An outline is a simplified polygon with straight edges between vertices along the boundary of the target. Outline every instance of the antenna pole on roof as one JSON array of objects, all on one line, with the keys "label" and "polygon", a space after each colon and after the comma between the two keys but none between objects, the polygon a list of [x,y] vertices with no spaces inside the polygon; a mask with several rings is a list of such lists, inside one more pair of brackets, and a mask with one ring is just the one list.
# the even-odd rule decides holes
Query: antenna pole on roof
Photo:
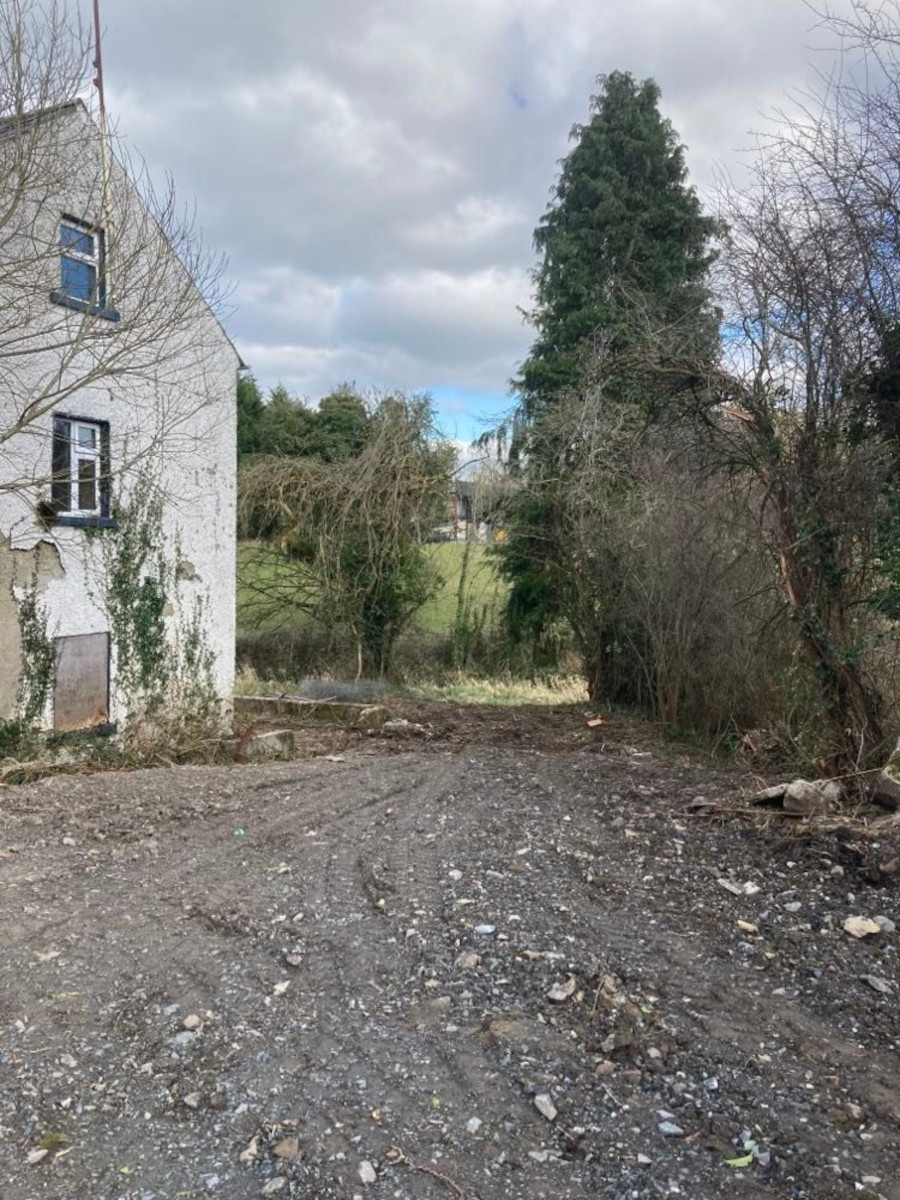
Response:
[{"label": "antenna pole on roof", "polygon": [[101,130],[106,137],[106,113],[102,59],[101,32],[100,0],[93,0],[94,30],[94,66],[96,74],[93,81],[98,93]]},{"label": "antenna pole on roof", "polygon": [[94,34],[94,62],[95,74],[93,82],[98,94],[101,143],[101,160],[102,178],[101,211],[107,238],[111,235],[111,222],[109,208],[109,193],[111,160],[103,75],[100,0],[93,0]]}]

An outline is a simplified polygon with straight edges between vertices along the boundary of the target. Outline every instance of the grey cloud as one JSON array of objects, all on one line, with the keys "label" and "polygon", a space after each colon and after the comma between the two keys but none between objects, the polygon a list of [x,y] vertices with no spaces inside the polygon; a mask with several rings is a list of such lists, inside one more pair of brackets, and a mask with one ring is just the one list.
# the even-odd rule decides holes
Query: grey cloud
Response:
[{"label": "grey cloud", "polygon": [[715,163],[733,164],[750,128],[792,88],[810,82],[819,38],[804,0],[760,0],[752,6],[725,5],[721,0],[634,0],[629,5],[580,0],[270,0],[250,5],[229,0],[104,0],[108,89],[121,132],[158,168],[171,169],[185,198],[195,198],[210,241],[230,254],[237,306],[231,327],[243,351],[268,384],[281,377],[312,395],[344,377],[389,386],[456,386],[502,391],[530,342],[515,306],[526,301],[532,230],[544,207],[571,124],[584,118],[596,74],[621,67],[658,78],[666,111],[689,146],[692,175],[701,187],[709,184]]}]

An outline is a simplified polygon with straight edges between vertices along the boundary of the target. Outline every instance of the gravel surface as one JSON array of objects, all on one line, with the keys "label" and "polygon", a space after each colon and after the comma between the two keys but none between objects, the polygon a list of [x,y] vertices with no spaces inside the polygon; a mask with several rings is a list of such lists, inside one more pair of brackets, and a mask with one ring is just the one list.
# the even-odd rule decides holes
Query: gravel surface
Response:
[{"label": "gravel surface", "polygon": [[[896,821],[870,827],[740,816],[742,776],[635,749],[632,730],[588,730],[573,710],[480,718],[434,707],[403,712],[427,727],[392,739],[359,737],[308,761],[56,778],[0,791],[0,1200],[172,1200],[190,1197],[493,1198],[836,1197],[900,1198],[900,1059]],[[844,931],[848,916],[882,920],[861,938]]]}]

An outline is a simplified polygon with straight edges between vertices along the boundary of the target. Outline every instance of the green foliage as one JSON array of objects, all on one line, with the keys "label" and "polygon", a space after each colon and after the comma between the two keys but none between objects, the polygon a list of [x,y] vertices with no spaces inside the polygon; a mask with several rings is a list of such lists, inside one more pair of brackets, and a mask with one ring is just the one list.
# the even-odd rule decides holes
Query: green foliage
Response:
[{"label": "green foliage", "polygon": [[525,415],[531,418],[543,404],[552,403],[561,390],[579,383],[578,350],[599,330],[614,349],[630,343],[634,295],[664,307],[673,321],[706,306],[705,276],[712,260],[710,245],[716,222],[703,214],[696,192],[688,185],[684,150],[671,124],[659,111],[660,90],[652,79],[638,83],[629,73],[617,72],[599,79],[600,93],[591,100],[590,122],[572,129],[573,148],[566,157],[549,206],[533,237],[540,260],[535,272],[536,306],[530,316],[538,334],[517,384],[523,396]]},{"label": "green foliage", "polygon": [[306,454],[315,418],[313,412],[300,402],[292,398],[285,387],[280,385],[273,390],[260,419],[258,449],[260,453],[292,456]]},{"label": "green foliage", "polygon": [[369,417],[364,400],[348,385],[343,385],[319,401],[308,452],[328,462],[336,462],[360,454],[368,434]]},{"label": "green foliage", "polygon": [[[626,72],[601,77],[599,94],[592,98],[589,122],[572,130],[573,147],[562,164],[551,202],[534,235],[539,261],[535,272],[536,304],[529,316],[537,335],[516,385],[519,395],[510,457],[521,485],[506,505],[507,540],[497,549],[499,568],[510,586],[507,620],[511,639],[540,657],[542,646],[552,651],[551,630],[576,607],[583,616],[577,629],[593,693],[605,686],[609,648],[622,643],[599,603],[572,602],[572,595],[585,596],[592,567],[585,559],[583,577],[568,551],[574,509],[568,502],[569,481],[580,473],[578,435],[564,437],[557,424],[557,410],[571,397],[592,393],[600,403],[629,406],[646,421],[666,408],[667,396],[636,385],[622,368],[647,319],[678,328],[689,347],[710,356],[717,340],[706,284],[717,223],[703,214],[696,192],[688,185],[684,150],[673,127],[659,112],[660,91],[652,79],[639,82]],[[610,558],[602,546],[595,547],[597,556]]]},{"label": "green foliage", "polygon": [[291,395],[283,385],[275,386],[266,402],[252,376],[243,376],[238,379],[237,396],[238,426],[238,455],[241,459],[256,454],[314,457],[326,462],[337,462],[360,453],[368,437],[369,415],[365,401],[351,385],[343,384],[320,400],[315,409]]},{"label": "green foliage", "polygon": [[466,542],[463,551],[456,594],[456,611],[448,649],[449,665],[457,670],[463,670],[470,666],[476,658],[483,655],[490,614],[489,604],[479,605],[472,584],[471,574],[473,550],[473,542]]},{"label": "green foliage", "polygon": [[168,649],[165,614],[174,570],[165,558],[162,525],[162,499],[148,474],[137,479],[129,500],[118,507],[116,533],[100,543],[103,565],[104,598],[116,655],[117,685],[133,704],[140,700],[146,710],[155,711],[162,705],[170,678],[171,661]]},{"label": "green foliage", "polygon": [[32,735],[32,730],[19,719],[0,722],[0,760],[7,758],[16,758],[21,757],[23,749],[27,746]]},{"label": "green foliage", "polygon": [[21,656],[17,703],[18,723],[25,729],[30,729],[38,722],[44,711],[52,682],[54,669],[54,646],[48,632],[48,617],[45,608],[39,603],[37,579],[33,578],[18,605],[18,619],[21,642]]},{"label": "green foliage", "polygon": [[[351,638],[358,647],[360,669],[380,675],[387,671],[395,640],[417,610],[436,592],[440,581],[422,544],[446,509],[449,478],[455,462],[455,451],[437,435],[429,397],[386,395],[366,409],[364,424],[352,396],[340,395],[325,407],[332,434],[341,434],[333,459],[320,455],[258,457],[241,472],[241,528],[244,533],[267,530],[271,547],[267,563],[255,572],[253,606],[262,626],[294,609],[336,634]],[[351,438],[365,428],[366,438],[356,455],[346,453]]]},{"label": "green foliage", "polygon": [[900,326],[894,325],[883,335],[880,353],[860,381],[850,380],[848,391],[853,398],[848,433],[851,444],[858,446],[866,441],[879,440],[887,450],[890,459],[877,516],[877,549],[880,578],[872,599],[874,609],[891,621],[900,620]]},{"label": "green foliage", "polygon": [[[551,501],[534,486],[525,486],[508,500],[505,527],[507,537],[492,548],[499,572],[509,587],[505,619],[512,644],[527,647],[539,662],[544,656],[541,652],[546,632],[552,625],[560,610],[560,575],[553,550],[550,532],[554,518]],[[553,645],[551,641],[549,649],[552,657]]]},{"label": "green foliage", "polygon": [[213,676],[214,659],[206,634],[206,606],[202,597],[196,597],[192,609],[178,618],[178,564],[181,554],[178,538],[167,540],[163,524],[163,499],[149,471],[137,475],[127,499],[116,506],[117,528],[96,544],[101,558],[102,600],[108,616],[116,664],[116,685],[128,708],[129,737],[135,736],[131,728],[146,723],[139,736],[146,739],[149,726],[187,743],[190,731],[202,725],[213,725],[219,714]]},{"label": "green foliage", "polygon": [[252,375],[240,374],[237,383],[237,453],[239,459],[246,455],[260,452],[262,441],[262,432],[261,428],[264,411],[264,404],[261,391]]}]

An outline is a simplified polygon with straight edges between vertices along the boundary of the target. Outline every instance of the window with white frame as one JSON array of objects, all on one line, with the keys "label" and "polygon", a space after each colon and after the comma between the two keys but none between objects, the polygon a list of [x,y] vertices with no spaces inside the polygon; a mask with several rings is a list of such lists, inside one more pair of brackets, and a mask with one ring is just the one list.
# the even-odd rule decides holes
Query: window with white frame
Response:
[{"label": "window with white frame", "polygon": [[109,516],[108,481],[109,428],[107,423],[67,417],[54,417],[52,480],[53,510],[58,518],[95,519]]},{"label": "window with white frame", "polygon": [[106,291],[103,230],[64,216],[60,223],[60,297],[77,304],[102,309],[106,306]]}]

